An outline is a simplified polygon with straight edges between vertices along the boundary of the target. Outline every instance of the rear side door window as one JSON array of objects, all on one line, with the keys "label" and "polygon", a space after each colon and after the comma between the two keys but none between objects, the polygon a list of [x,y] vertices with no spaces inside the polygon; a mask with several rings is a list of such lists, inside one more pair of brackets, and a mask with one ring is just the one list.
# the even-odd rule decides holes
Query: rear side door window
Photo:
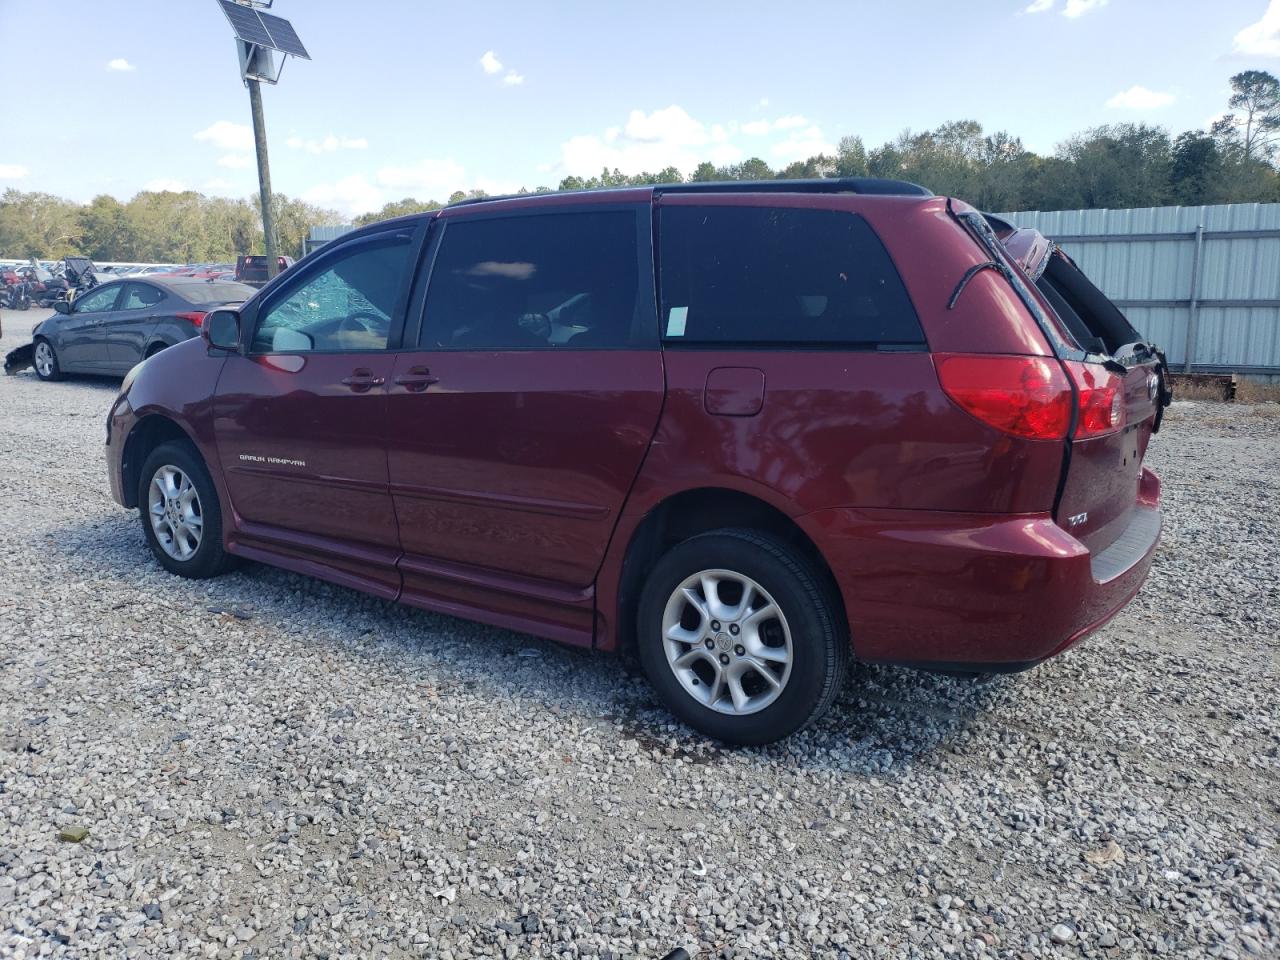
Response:
[{"label": "rear side door window", "polygon": [[746,347],[794,346],[881,349],[923,348],[926,339],[902,281],[879,238],[863,218],[849,212],[806,208],[723,205],[693,206],[662,206],[659,217],[660,321],[665,345],[719,344]]},{"label": "rear side door window", "polygon": [[643,297],[641,257],[648,253],[642,218],[635,208],[448,220],[433,266],[426,301],[421,348],[428,350],[495,350],[622,349],[657,346],[651,293]]},{"label": "rear side door window", "polygon": [[159,289],[148,284],[136,283],[129,283],[126,288],[126,293],[119,309],[124,311],[145,310],[155,306],[164,298],[164,294]]},{"label": "rear side door window", "polygon": [[398,305],[405,291],[411,239],[408,233],[361,239],[336,252],[321,265],[271,300],[259,314],[251,344],[251,353],[287,353],[310,352],[344,353],[387,350],[393,319],[398,313]]}]

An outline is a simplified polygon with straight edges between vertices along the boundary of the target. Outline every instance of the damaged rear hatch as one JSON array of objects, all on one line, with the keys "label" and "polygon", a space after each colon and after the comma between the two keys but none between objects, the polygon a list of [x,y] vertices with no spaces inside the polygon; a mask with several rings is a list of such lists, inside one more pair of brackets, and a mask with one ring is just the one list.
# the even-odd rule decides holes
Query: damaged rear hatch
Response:
[{"label": "damaged rear hatch", "polygon": [[1121,312],[1058,246],[1035,230],[1019,229],[995,217],[964,213],[960,217],[991,255],[1036,319],[1067,373],[1077,401],[1065,447],[1063,472],[1054,511],[1055,521],[1090,550],[1095,580],[1106,581],[1124,572],[1148,552],[1159,533],[1158,482],[1143,466],[1146,450],[1171,398],[1166,360],[1157,347],[1146,341]]}]

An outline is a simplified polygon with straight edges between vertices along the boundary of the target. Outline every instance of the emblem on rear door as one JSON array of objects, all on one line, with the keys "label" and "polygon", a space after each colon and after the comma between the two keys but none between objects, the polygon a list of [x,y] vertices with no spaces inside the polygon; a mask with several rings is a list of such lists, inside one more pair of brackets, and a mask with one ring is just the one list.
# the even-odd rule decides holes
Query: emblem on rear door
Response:
[{"label": "emblem on rear door", "polygon": [[1078,526],[1088,521],[1088,512],[1084,512],[1068,517],[1067,521],[1068,526],[1073,527]]}]

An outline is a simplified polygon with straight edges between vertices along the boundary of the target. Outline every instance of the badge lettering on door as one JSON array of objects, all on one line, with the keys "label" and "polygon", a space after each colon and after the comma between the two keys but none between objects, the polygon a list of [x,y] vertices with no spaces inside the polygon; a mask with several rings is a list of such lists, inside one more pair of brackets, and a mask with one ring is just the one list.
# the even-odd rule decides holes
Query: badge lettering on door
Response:
[{"label": "badge lettering on door", "polygon": [[1087,522],[1088,518],[1088,512],[1085,512],[1068,517],[1068,526],[1075,527]]},{"label": "badge lettering on door", "polygon": [[246,462],[259,463],[300,467],[306,467],[306,461],[302,460],[283,458],[272,456],[264,456],[252,454],[240,454],[239,459]]}]

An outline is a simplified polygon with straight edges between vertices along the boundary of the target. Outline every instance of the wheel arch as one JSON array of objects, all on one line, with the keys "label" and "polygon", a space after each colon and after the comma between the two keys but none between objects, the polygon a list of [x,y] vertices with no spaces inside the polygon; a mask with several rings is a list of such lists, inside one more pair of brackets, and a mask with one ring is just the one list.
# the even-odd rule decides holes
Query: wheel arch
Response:
[{"label": "wheel arch", "polygon": [[801,553],[825,579],[841,623],[849,623],[843,599],[826,559],[816,544],[794,520],[779,508],[752,494],[725,487],[698,487],[668,495],[649,510],[631,532],[623,557],[616,595],[616,616],[612,646],[629,657],[633,653],[636,639],[635,623],[640,592],[646,577],[661,556],[674,545],[702,533],[725,528],[749,528],[774,535]]},{"label": "wheel arch", "polygon": [[162,414],[148,414],[137,421],[126,438],[121,466],[122,493],[126,501],[125,506],[130,508],[138,506],[137,494],[141,479],[142,465],[153,450],[164,443],[179,441],[188,443],[199,453],[199,446],[185,428],[174,420]]}]

